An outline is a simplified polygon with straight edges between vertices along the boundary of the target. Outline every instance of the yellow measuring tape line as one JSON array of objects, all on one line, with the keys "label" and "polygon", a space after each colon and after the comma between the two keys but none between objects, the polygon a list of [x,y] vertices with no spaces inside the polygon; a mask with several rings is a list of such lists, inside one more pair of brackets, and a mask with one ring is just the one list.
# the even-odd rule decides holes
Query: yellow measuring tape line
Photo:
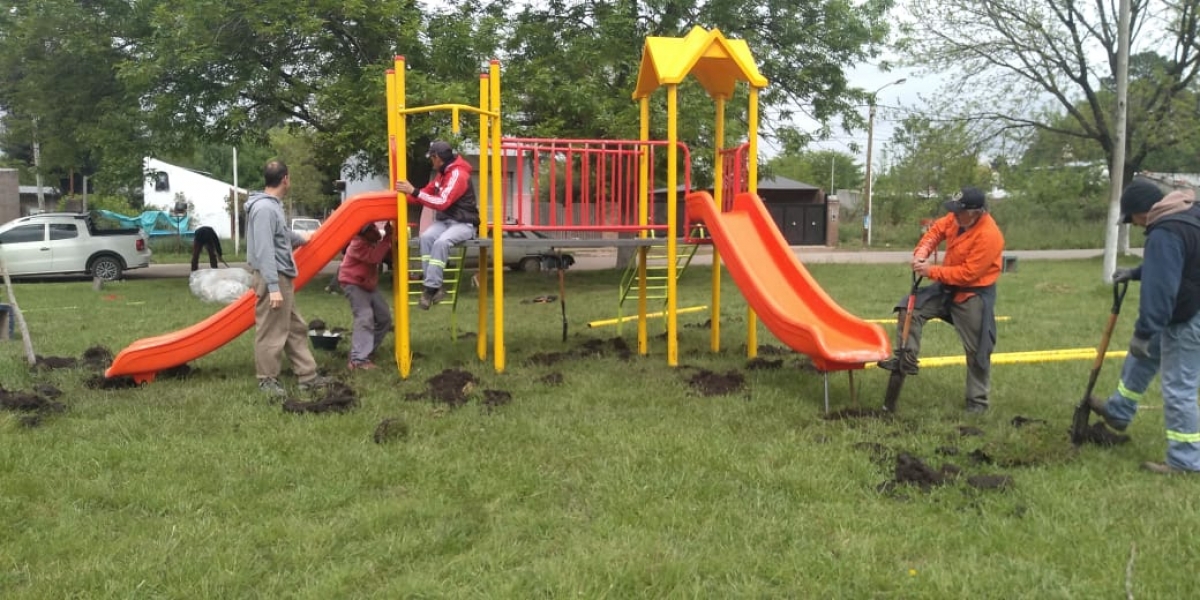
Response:
[{"label": "yellow measuring tape line", "polygon": [[[1092,360],[1096,358],[1096,348],[1067,349],[1000,353],[996,353],[991,356],[991,364],[1017,364],[1081,360]],[[920,358],[919,363],[920,368],[965,365],[966,355]],[[1127,352],[1122,351],[1110,351],[1105,354],[1105,359],[1124,358]],[[867,363],[865,368],[877,368],[876,363]]]}]

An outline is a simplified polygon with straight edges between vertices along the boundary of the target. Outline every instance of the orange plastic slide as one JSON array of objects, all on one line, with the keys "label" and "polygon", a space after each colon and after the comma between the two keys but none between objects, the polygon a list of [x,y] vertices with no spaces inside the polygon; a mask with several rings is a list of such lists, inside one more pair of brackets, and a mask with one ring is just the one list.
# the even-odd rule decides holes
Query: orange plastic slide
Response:
[{"label": "orange plastic slide", "polygon": [[[201,322],[179,331],[135,341],[119,353],[105,373],[105,377],[130,376],[138,383],[153,381],[158,372],[181,365],[207,354],[232,341],[254,325],[256,296],[253,291],[249,291],[223,309]],[[397,219],[397,192],[384,190],[355,195],[342,204],[320,227],[309,242],[297,248],[294,254],[298,273],[294,281],[295,288],[300,289],[339,253],[367,223]]]},{"label": "orange plastic slide", "polygon": [[686,198],[687,210],[692,218],[704,222],[731,276],[748,302],[771,333],[792,349],[809,356],[817,368],[824,371],[860,369],[867,363],[887,358],[891,353],[890,341],[882,328],[851,315],[834,302],[813,279],[788,245],[756,194],[741,193],[736,196],[731,211],[721,213],[708,192],[692,192]]}]

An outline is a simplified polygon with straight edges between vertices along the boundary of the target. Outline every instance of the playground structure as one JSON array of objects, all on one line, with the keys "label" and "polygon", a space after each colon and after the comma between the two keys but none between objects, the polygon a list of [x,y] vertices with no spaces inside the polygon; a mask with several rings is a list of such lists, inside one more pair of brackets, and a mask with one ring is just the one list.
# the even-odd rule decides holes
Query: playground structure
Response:
[{"label": "playground structure", "polygon": [[[826,404],[829,371],[857,370],[892,353],[882,328],[851,316],[827,296],[792,252],[757,196],[758,93],[766,85],[745,42],[697,27],[682,38],[646,38],[634,99],[639,103],[641,122],[639,140],[536,140],[501,137],[500,66],[493,60],[479,81],[479,106],[448,104],[409,108],[405,102],[405,62],[400,56],[386,75],[390,182],[407,178],[407,114],[450,111],[453,132],[460,133],[460,112],[479,116],[479,202],[482,220],[478,241],[481,266],[492,263],[478,272],[477,355],[486,361],[490,337],[495,371],[506,368],[503,247],[506,227],[578,234],[613,233],[634,236],[622,239],[556,239],[555,248],[626,245],[637,248],[637,352],[649,355],[647,280],[647,257],[650,246],[666,246],[666,358],[669,366],[678,366],[677,288],[680,232],[691,232],[698,223],[709,236],[703,240],[683,238],[684,243],[713,243],[710,347],[720,351],[721,261],[725,263],[748,303],[747,354],[757,356],[757,317],[785,345],[808,356],[826,376]],[[156,373],[208,354],[253,326],[255,296],[252,291],[203,322],[177,332],[136,341],[117,355],[106,376],[129,375],[139,382],[152,381]],[[345,202],[295,255],[299,273],[294,283],[298,290],[346,244],[365,223],[383,220],[407,221],[407,198],[389,190],[356,195]],[[692,74],[715,103],[714,193],[692,192],[687,148],[677,137],[679,84]],[[393,269],[396,361],[400,377],[407,378],[412,370],[409,287],[406,269]],[[740,82],[749,85],[746,142],[725,147],[725,106]],[[650,98],[660,88],[666,88],[666,140],[650,140]],[[665,215],[656,212],[649,195],[665,154]],[[398,227],[394,255],[399,266],[410,264],[409,227]],[[540,177],[549,174],[548,202],[541,206]],[[681,173],[688,214],[678,214]],[[560,199],[556,179],[560,168],[568,184]],[[489,307],[493,318],[489,334]]]}]

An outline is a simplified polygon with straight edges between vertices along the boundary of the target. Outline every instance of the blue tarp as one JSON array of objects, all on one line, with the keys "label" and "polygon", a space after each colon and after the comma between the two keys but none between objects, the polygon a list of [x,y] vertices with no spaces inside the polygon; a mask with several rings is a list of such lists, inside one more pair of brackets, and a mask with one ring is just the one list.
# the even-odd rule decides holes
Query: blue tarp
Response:
[{"label": "blue tarp", "polygon": [[166,211],[146,211],[137,217],[130,217],[117,213],[105,210],[97,210],[95,213],[118,222],[124,227],[137,227],[142,229],[152,236],[191,236],[195,233],[190,230],[190,216],[173,217]]}]

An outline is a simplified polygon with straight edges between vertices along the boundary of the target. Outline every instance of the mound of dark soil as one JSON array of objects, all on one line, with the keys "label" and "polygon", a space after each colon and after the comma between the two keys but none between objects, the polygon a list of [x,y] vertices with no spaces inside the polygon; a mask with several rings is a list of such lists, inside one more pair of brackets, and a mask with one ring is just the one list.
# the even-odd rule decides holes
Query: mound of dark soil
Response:
[{"label": "mound of dark soil", "polygon": [[322,397],[314,401],[304,401],[293,399],[286,400],[282,406],[284,411],[298,414],[307,413],[342,413],[347,412],[358,405],[357,395],[354,389],[341,382],[336,382],[324,388]]},{"label": "mound of dark soil", "polygon": [[427,396],[438,402],[444,403],[452,407],[462,406],[466,403],[477,382],[476,378],[470,372],[454,369],[447,369],[427,380],[428,386]]},{"label": "mound of dark soil", "polygon": [[82,364],[88,368],[102,371],[111,365],[113,358],[112,352],[103,346],[98,345],[89,348],[85,350],[82,356]]},{"label": "mound of dark soil", "polygon": [[728,395],[742,390],[744,383],[744,376],[736,371],[730,371],[725,374],[719,374],[702,368],[699,373],[692,376],[688,382],[692,387],[704,396]]}]

